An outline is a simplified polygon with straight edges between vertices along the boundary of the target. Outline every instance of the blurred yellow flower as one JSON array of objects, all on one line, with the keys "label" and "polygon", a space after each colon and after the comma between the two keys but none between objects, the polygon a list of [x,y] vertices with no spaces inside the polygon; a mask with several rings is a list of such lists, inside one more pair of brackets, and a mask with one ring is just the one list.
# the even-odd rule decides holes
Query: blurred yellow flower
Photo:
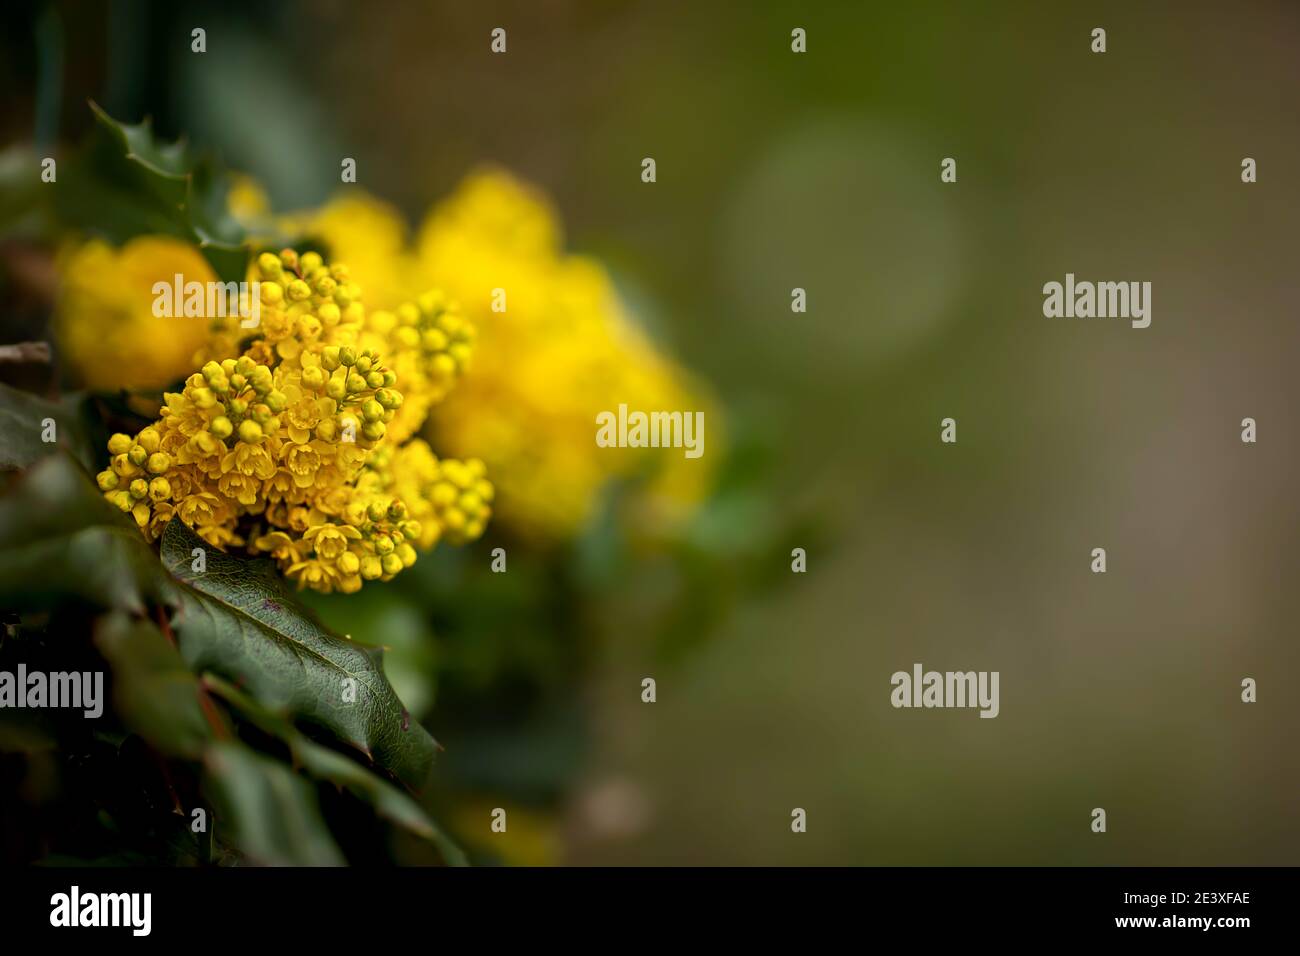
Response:
[{"label": "blurred yellow flower", "polygon": [[242,174],[234,174],[231,178],[230,186],[227,196],[227,207],[232,216],[246,227],[254,229],[268,222],[271,212],[269,198],[260,183],[253,177]]},{"label": "blurred yellow flower", "polygon": [[130,240],[119,249],[95,239],[65,249],[57,260],[60,284],[54,327],[60,354],[76,381],[93,390],[156,389],[178,381],[193,370],[192,358],[208,337],[207,322],[195,317],[157,317],[154,313],[154,283],[172,284],[175,274],[202,283],[216,280],[209,265],[194,246],[171,237],[147,236]]}]

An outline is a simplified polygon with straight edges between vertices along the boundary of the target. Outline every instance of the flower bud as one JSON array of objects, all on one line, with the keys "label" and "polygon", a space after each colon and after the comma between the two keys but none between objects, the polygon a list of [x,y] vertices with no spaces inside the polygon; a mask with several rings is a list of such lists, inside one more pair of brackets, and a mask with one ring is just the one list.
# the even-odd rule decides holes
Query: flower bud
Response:
[{"label": "flower bud", "polygon": [[325,391],[328,396],[336,401],[340,401],[346,397],[347,391],[347,386],[346,379],[341,376],[333,376],[326,384]]},{"label": "flower bud", "polygon": [[448,347],[449,341],[446,334],[442,331],[438,329],[427,329],[422,333],[421,340],[421,344],[424,350],[430,352],[442,352]]},{"label": "flower bud", "polygon": [[265,252],[260,255],[257,261],[259,270],[264,277],[272,279],[280,275],[282,271],[282,267],[280,259],[270,252]]},{"label": "flower bud", "polygon": [[161,437],[156,428],[152,426],[148,426],[139,433],[136,438],[136,443],[150,453],[157,451],[160,444]]},{"label": "flower bud", "polygon": [[302,384],[313,390],[319,391],[324,385],[326,381],[326,372],[319,366],[310,366],[303,369],[302,374]]},{"label": "flower bud", "polygon": [[295,329],[296,335],[301,339],[309,341],[314,340],[320,336],[322,331],[322,324],[315,316],[307,314],[299,317],[296,324]]}]

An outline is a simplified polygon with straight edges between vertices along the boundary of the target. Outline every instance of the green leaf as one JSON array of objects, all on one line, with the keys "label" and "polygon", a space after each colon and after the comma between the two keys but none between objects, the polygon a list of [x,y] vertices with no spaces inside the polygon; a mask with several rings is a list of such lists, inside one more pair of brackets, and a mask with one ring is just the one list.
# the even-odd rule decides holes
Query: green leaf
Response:
[{"label": "green leaf", "polygon": [[[422,787],[430,774],[437,743],[409,714],[383,674],[381,650],[363,647],[331,632],[287,591],[271,562],[241,560],[210,547],[178,519],[168,524],[162,539],[162,561],[168,572],[188,587],[180,589],[180,606],[173,623],[183,658],[194,672],[210,671],[246,690],[259,704],[325,729],[361,752],[414,790]],[[205,570],[197,573],[193,568],[195,548],[205,553]]]},{"label": "green leaf", "polygon": [[143,616],[147,603],[170,603],[176,590],[162,570],[156,556],[133,522],[104,499],[85,472],[64,453],[43,459],[20,476],[0,500],[0,606],[30,610],[48,610],[59,606],[74,596],[99,607],[119,609]]},{"label": "green leaf", "polygon": [[463,853],[429,818],[420,805],[405,793],[347,757],[312,740],[295,728],[289,720],[264,708],[226,681],[212,675],[203,677],[203,685],[264,732],[278,738],[287,745],[295,764],[317,779],[333,783],[372,805],[379,815],[430,841],[439,849],[448,865],[466,865]]},{"label": "green leaf", "polygon": [[285,765],[233,742],[221,742],[210,745],[203,758],[205,788],[216,809],[216,835],[236,846],[254,862],[274,866],[336,866],[345,864],[343,854],[331,836],[321,816],[315,790],[310,782],[294,773]]},{"label": "green leaf", "polygon": [[[81,396],[71,395],[58,402],[54,402],[0,383],[0,471],[25,468],[61,449],[75,455],[86,468],[94,468],[80,403]],[[55,442],[46,442],[47,422],[53,422]]]},{"label": "green leaf", "polygon": [[106,235],[117,244],[141,234],[165,234],[192,241],[201,251],[221,281],[244,281],[248,255],[243,229],[229,213],[226,202],[228,182],[209,158],[194,158],[185,143],[161,143],[147,120],[138,124],[119,123],[93,102],[89,103],[97,125],[67,174],[59,177],[56,197],[59,216],[64,222]]},{"label": "green leaf", "polygon": [[179,654],[158,628],[146,620],[132,618],[120,611],[103,616],[95,627],[95,644],[112,668],[114,709],[125,726],[163,753],[191,759],[200,757],[211,736],[211,730],[203,711],[202,689],[196,677],[185,666]]}]

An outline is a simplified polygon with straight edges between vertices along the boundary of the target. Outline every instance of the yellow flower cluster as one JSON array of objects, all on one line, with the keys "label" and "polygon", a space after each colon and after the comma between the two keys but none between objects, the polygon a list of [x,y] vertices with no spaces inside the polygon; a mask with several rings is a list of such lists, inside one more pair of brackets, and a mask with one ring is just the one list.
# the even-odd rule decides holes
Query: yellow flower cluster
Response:
[{"label": "yellow flower cluster", "polygon": [[495,488],[486,479],[486,467],[480,459],[470,459],[463,462],[452,459],[438,460],[425,440],[417,438],[401,446],[380,448],[368,461],[360,486],[373,494],[387,493],[412,503],[410,517],[421,525],[416,544],[421,549],[431,549],[441,538],[456,546],[480,537],[489,516]]},{"label": "yellow flower cluster", "polygon": [[193,370],[193,354],[204,344],[209,330],[201,320],[161,318],[154,315],[153,285],[160,280],[170,283],[177,273],[202,283],[216,279],[209,265],[194,246],[170,237],[146,236],[133,239],[116,249],[96,239],[65,249],[58,259],[59,295],[54,325],[60,356],[76,381],[92,390],[157,389],[174,383]]},{"label": "yellow flower cluster", "polygon": [[385,350],[408,398],[389,426],[393,441],[401,442],[420,429],[433,405],[441,402],[468,367],[476,334],[475,328],[439,290],[422,293],[414,302],[403,303],[392,311],[380,310],[370,313],[361,337],[361,344]]},{"label": "yellow flower cluster", "polygon": [[[387,337],[368,323],[357,286],[345,266],[327,266],[318,254],[261,254],[251,272],[260,283],[260,323],[248,339],[238,316],[214,320],[203,366],[186,380],[182,393],[166,393],[160,420],[133,437],[121,433],[110,438],[111,465],[97,477],[105,496],[134,519],[152,541],[175,515],[216,548],[244,545],[252,552],[269,554],[292,581],[319,591],[356,591],[364,580],[387,580],[416,560],[416,546],[429,547],[442,536],[459,543],[482,534],[493,493],[481,462],[438,461],[422,440],[405,450],[390,433],[411,393],[371,342],[393,340],[425,410],[443,393],[467,358],[466,331],[434,297],[410,322],[394,321]],[[414,342],[402,330],[417,330]]]},{"label": "yellow flower cluster", "polygon": [[711,476],[709,462],[633,449],[602,449],[594,443],[596,416],[624,404],[645,410],[707,410],[712,448],[719,448],[719,418],[702,392],[673,362],[657,350],[627,313],[606,270],[594,259],[565,253],[558,217],[543,197],[503,172],[487,171],[471,175],[448,200],[430,210],[413,244],[398,213],[386,204],[354,191],[314,213],[287,220],[285,226],[324,242],[336,256],[379,259],[367,273],[367,299],[389,305],[411,297],[413,287],[437,287],[459,303],[479,331],[483,347],[472,369],[450,397],[431,411],[427,433],[452,454],[481,454],[501,491],[497,515],[518,533],[543,540],[568,537],[586,524],[610,480],[652,473],[641,500],[650,526],[663,528],[688,515],[706,491]]}]

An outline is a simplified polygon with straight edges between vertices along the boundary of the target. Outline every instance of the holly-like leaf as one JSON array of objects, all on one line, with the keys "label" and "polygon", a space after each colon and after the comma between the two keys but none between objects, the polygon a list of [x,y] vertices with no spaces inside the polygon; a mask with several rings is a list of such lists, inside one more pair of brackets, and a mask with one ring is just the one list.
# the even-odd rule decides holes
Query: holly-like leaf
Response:
[{"label": "holly-like leaf", "polygon": [[[362,646],[333,633],[294,599],[269,561],[235,558],[210,546],[175,518],[167,527],[161,540],[164,567],[186,587],[178,589],[180,602],[173,624],[183,658],[195,673],[211,671],[246,691],[259,704],[331,733],[341,741],[357,748],[376,764],[413,789],[421,788],[430,774],[437,743],[408,713],[383,674],[381,650]],[[195,561],[196,549],[204,552],[202,565]]]},{"label": "holly-like leaf", "polygon": [[449,865],[460,866],[466,863],[463,853],[429,818],[420,805],[404,792],[345,756],[312,740],[296,729],[288,719],[261,706],[226,681],[212,675],[203,677],[204,686],[264,732],[277,738],[287,745],[295,765],[317,779],[335,784],[372,805],[379,815],[432,842]]},{"label": "holly-like leaf", "polygon": [[240,849],[252,862],[275,866],[336,866],[345,864],[343,854],[331,836],[321,816],[316,791],[309,781],[293,773],[287,766],[235,742],[220,742],[210,745],[203,756],[205,790],[216,808],[216,835]]},{"label": "holly-like leaf", "polygon": [[87,473],[68,456],[62,453],[43,459],[20,476],[0,500],[0,606],[26,610],[49,610],[74,597],[99,607],[145,614],[148,604],[171,603],[176,588],[163,572],[156,556],[130,518],[104,500]]},{"label": "holly-like leaf", "polygon": [[27,468],[39,460],[61,450],[71,453],[87,468],[93,467],[81,405],[81,396],[70,395],[57,403],[0,383],[0,471]]},{"label": "holly-like leaf", "polygon": [[58,178],[56,201],[58,216],[63,222],[103,234],[117,244],[141,234],[167,234],[191,241],[199,248],[221,281],[244,281],[248,255],[243,227],[228,213],[226,198],[227,181],[209,158],[195,158],[184,142],[164,143],[157,139],[148,121],[132,125],[114,119],[92,102],[96,125],[69,173]]}]

